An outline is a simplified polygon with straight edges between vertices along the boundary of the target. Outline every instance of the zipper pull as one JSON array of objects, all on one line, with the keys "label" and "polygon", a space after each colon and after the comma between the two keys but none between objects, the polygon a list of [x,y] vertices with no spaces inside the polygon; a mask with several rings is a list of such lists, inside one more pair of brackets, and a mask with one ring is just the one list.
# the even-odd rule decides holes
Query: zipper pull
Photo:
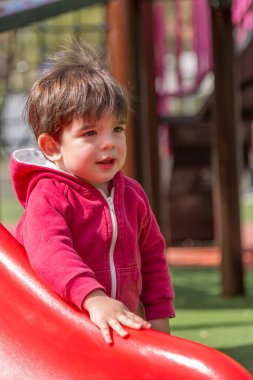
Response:
[{"label": "zipper pull", "polygon": [[108,197],[108,201],[111,211],[115,212],[114,211],[114,206],[113,201],[111,196]]}]

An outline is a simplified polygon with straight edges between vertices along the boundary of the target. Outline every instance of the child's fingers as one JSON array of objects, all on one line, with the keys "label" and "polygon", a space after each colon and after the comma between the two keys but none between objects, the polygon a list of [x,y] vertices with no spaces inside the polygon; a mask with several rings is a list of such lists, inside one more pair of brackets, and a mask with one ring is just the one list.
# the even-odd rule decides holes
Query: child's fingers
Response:
[{"label": "child's fingers", "polygon": [[143,328],[147,328],[151,327],[151,324],[150,323],[139,316],[133,313],[128,311],[127,314],[127,315],[130,319],[135,321],[137,323],[141,324],[142,329]]},{"label": "child's fingers", "polygon": [[147,328],[151,327],[150,323],[144,320],[138,316],[130,312],[124,315],[120,315],[118,318],[119,322],[123,325],[132,328],[139,329],[143,328]]},{"label": "child's fingers", "polygon": [[129,334],[122,326],[119,322],[119,320],[114,319],[110,321],[109,322],[109,323],[112,329],[119,335],[124,338],[125,337],[129,335]]},{"label": "child's fingers", "polygon": [[101,323],[98,327],[99,327],[104,338],[106,342],[106,343],[110,344],[112,343],[112,339],[111,335],[110,326],[105,322]]},{"label": "child's fingers", "polygon": [[147,328],[151,327],[150,323],[144,320],[140,317],[130,312],[127,312],[127,314],[122,314],[117,317],[117,319],[112,319],[107,322],[103,322],[97,327],[99,327],[104,338],[107,343],[110,344],[112,343],[112,338],[111,334],[110,327],[120,336],[123,338],[129,335],[129,333],[122,327],[124,326],[136,329]]},{"label": "child's fingers", "polygon": [[150,323],[139,316],[135,314],[131,313],[134,318],[134,320],[138,323],[140,323],[142,328],[150,328],[151,326],[151,324]]}]

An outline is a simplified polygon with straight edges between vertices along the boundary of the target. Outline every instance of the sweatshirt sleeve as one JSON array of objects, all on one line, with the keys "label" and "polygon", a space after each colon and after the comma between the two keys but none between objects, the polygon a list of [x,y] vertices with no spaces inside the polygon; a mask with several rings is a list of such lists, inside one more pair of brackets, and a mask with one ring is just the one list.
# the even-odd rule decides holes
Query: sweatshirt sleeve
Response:
[{"label": "sweatshirt sleeve", "polygon": [[62,297],[66,300],[71,302],[81,309],[83,301],[90,292],[96,289],[100,289],[104,290],[103,286],[97,281],[94,273],[83,261],[74,249],[71,233],[68,226],[72,216],[68,201],[64,195],[59,192],[57,196],[43,189],[39,189],[35,188],[31,193],[28,204],[22,219],[22,223],[17,230],[17,239],[24,245],[33,268],[40,278]]},{"label": "sweatshirt sleeve", "polygon": [[142,267],[142,279],[143,287],[141,296],[141,300],[145,308],[145,312],[147,320],[159,319],[167,317],[171,318],[175,316],[174,306],[173,305],[174,293],[167,260],[165,254],[166,245],[156,220],[145,195],[144,196],[147,212],[143,219],[143,223],[139,240],[139,246],[141,254]]}]

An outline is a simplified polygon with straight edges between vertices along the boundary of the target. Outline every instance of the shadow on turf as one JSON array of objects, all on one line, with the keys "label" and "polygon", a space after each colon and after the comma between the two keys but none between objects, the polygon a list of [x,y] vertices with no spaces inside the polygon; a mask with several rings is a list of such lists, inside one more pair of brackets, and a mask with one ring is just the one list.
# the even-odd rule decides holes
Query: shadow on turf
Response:
[{"label": "shadow on turf", "polygon": [[[221,323],[220,323],[215,320],[211,323],[199,324],[193,324],[181,325],[176,325],[175,330],[178,331],[182,331],[192,329],[190,330],[195,330],[204,329],[204,330],[208,329],[224,327],[226,328],[233,327],[231,328],[238,327],[248,327],[246,326],[252,327],[252,321],[248,321],[242,322],[243,321],[233,322],[229,322],[225,321]],[[172,324],[173,326],[173,321]]]},{"label": "shadow on turf", "polygon": [[[253,350],[253,345],[247,345],[245,346],[241,346],[229,348],[217,348],[221,351],[227,355],[233,358],[252,373],[253,373]],[[252,354],[249,358],[249,352],[251,352]]]},{"label": "shadow on turf", "polygon": [[[181,308],[184,309],[236,309],[247,308],[252,309],[253,299],[253,272],[250,274],[250,281],[247,281],[246,292],[246,296],[224,297],[221,294],[221,282],[219,270],[210,268],[211,269],[177,269],[173,268],[172,273],[172,279],[176,296],[175,301],[175,305],[177,310]],[[246,284],[246,274],[245,276],[245,282]],[[248,273],[247,277],[249,277]]]}]

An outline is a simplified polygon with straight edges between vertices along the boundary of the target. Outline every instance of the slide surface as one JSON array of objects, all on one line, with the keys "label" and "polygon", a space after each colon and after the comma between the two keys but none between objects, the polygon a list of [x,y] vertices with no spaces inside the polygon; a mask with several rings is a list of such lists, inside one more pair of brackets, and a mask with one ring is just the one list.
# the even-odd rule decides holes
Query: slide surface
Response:
[{"label": "slide surface", "polygon": [[114,345],[108,346],[104,341],[99,331],[90,321],[88,316],[73,307],[62,300],[37,278],[30,266],[24,250],[4,227],[0,224],[0,308],[1,312],[0,325],[1,338],[0,343],[0,378],[4,380],[8,379],[29,380],[77,380],[82,379],[91,380],[125,380],[138,379],[142,380],[163,379],[177,380],[182,379],[193,380],[232,380],[249,380],[253,378],[244,368],[232,359],[213,349],[194,342],[153,331],[135,331],[129,329],[130,337],[123,339],[114,334]]}]

